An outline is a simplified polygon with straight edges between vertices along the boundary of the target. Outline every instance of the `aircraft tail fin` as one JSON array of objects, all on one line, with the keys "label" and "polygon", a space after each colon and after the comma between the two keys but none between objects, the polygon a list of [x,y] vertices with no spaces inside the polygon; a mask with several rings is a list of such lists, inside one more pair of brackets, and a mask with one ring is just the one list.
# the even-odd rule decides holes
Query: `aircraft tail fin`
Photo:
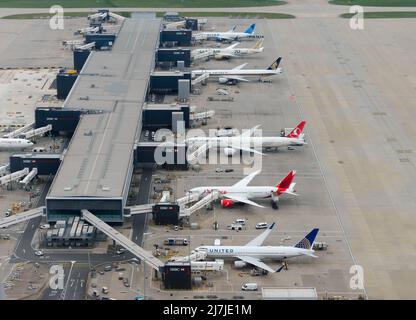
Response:
[{"label": "aircraft tail fin", "polygon": [[312,249],[316,237],[320,229],[316,228],[312,230],[311,230],[301,241],[294,246],[294,247],[298,248],[307,249]]},{"label": "aircraft tail fin", "polygon": [[263,45],[263,41],[265,40],[261,39],[259,40],[258,40],[252,48],[253,49],[261,49]]},{"label": "aircraft tail fin", "polygon": [[278,192],[282,192],[290,188],[290,187],[297,171],[293,170],[289,172],[286,177],[282,179],[280,183],[276,186],[278,190]]},{"label": "aircraft tail fin", "polygon": [[301,121],[288,135],[287,137],[290,138],[299,138],[303,130],[306,123],[306,121]]},{"label": "aircraft tail fin", "polygon": [[244,32],[245,33],[251,34],[253,33],[256,26],[256,24],[254,23],[250,25]]},{"label": "aircraft tail fin", "polygon": [[282,57],[280,57],[268,67],[267,70],[276,70],[279,66],[282,59]]}]

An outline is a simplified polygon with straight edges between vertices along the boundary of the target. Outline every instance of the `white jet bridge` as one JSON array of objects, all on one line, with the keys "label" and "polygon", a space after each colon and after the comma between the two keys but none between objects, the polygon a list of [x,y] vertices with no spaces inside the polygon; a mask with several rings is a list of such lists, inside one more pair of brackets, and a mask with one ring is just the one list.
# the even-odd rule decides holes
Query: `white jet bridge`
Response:
[{"label": "white jet bridge", "polygon": [[13,215],[12,216],[0,219],[0,228],[6,228],[12,225],[25,221],[38,217],[43,215],[45,207],[41,206],[34,209],[29,210],[19,214]]},{"label": "white jet bridge", "polygon": [[35,168],[32,168],[28,175],[26,175],[23,179],[19,181],[19,183],[25,186],[33,180],[36,176],[38,172],[38,170],[35,166]]},{"label": "white jet bridge", "polygon": [[[176,204],[179,205],[180,209],[179,217],[182,218],[189,217],[193,213],[219,198],[219,193],[215,190],[201,199],[200,198],[200,194],[193,192],[195,193],[188,192],[184,197],[180,198],[176,201]],[[146,204],[133,206],[128,207],[130,210],[130,215],[145,214],[152,213],[152,209],[155,204]],[[186,208],[187,204],[195,203],[191,206]]]},{"label": "white jet bridge", "polygon": [[130,252],[135,256],[141,260],[148,264],[153,268],[158,271],[164,266],[164,263],[155,257],[149,252],[145,250],[141,247],[120,233],[103,221],[97,217],[87,210],[81,210],[83,216],[85,220],[108,236],[112,239]]},{"label": "white jet bridge", "polygon": [[95,42],[91,42],[83,45],[75,45],[73,49],[85,50],[94,48],[95,46]]},{"label": "white jet bridge", "polygon": [[0,185],[4,185],[10,183],[14,181],[17,181],[29,174],[29,168],[24,168],[24,169],[11,173],[2,177],[0,177]]},{"label": "white jet bridge", "polygon": [[34,129],[31,130],[23,133],[22,136],[26,139],[32,138],[33,137],[43,135],[48,132],[52,130],[52,126],[53,125],[49,124],[46,126]]},{"label": "white jet bridge", "polygon": [[208,110],[204,112],[194,113],[190,114],[190,120],[197,121],[199,121],[209,119],[214,117],[215,115],[215,111],[213,110]]},{"label": "white jet bridge", "polygon": [[[190,207],[185,207],[185,204],[180,208],[180,212],[179,216],[182,218],[185,217],[189,217],[191,214],[207,205],[216,200],[219,198],[219,194],[217,190],[213,190],[213,191],[198,201]],[[192,193],[194,198],[196,194],[199,200],[199,194],[196,193]],[[187,199],[188,199],[189,196],[183,197]],[[189,203],[191,202],[189,202],[185,203]]]},{"label": "white jet bridge", "polygon": [[10,164],[9,163],[1,166],[0,167],[0,176],[8,172],[9,168],[10,168]]},{"label": "white jet bridge", "polygon": [[31,122],[33,123],[30,123],[9,133],[3,136],[5,138],[15,138],[19,136],[23,133],[35,127],[35,122]]},{"label": "white jet bridge", "polygon": [[199,76],[193,80],[191,81],[191,85],[193,86],[202,82],[208,79],[210,75],[209,72],[205,72],[203,73]]}]

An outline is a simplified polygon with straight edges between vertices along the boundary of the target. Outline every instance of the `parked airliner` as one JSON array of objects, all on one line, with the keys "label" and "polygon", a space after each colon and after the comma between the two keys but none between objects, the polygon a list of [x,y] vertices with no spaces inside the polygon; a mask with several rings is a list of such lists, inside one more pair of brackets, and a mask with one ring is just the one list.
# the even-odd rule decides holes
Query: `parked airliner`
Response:
[{"label": "parked airliner", "polygon": [[219,83],[224,84],[235,84],[240,81],[249,82],[245,77],[256,77],[260,81],[267,81],[271,82],[272,78],[282,73],[282,69],[279,66],[282,59],[283,58],[279,57],[266,69],[242,69],[248,64],[246,63],[242,64],[234,68],[230,69],[211,69],[213,70],[208,69],[192,70],[192,77],[196,78],[204,74],[208,74],[209,77],[217,77]]},{"label": "parked airliner", "polygon": [[264,199],[271,198],[273,208],[278,210],[279,197],[286,194],[296,196],[295,189],[296,183],[292,182],[297,171],[290,171],[286,177],[279,183],[275,186],[247,186],[255,176],[260,173],[260,169],[250,174],[238,182],[231,186],[215,186],[197,187],[190,190],[190,193],[198,193],[200,197],[207,195],[213,191],[217,191],[221,200],[221,205],[224,207],[231,207],[235,203],[243,203],[262,208],[265,207],[255,202],[249,199]]},{"label": "parked airliner", "polygon": [[313,245],[319,230],[316,228],[311,231],[299,242],[293,246],[261,246],[276,224],[272,223],[267,230],[243,246],[225,246],[221,245],[207,246],[202,246],[198,247],[193,251],[206,253],[206,258],[219,259],[233,258],[238,260],[234,262],[234,265],[241,268],[248,264],[265,270],[272,273],[278,271],[281,267],[276,271],[262,261],[265,260],[283,260],[289,258],[301,256],[305,256],[317,258],[318,257],[314,254]]},{"label": "parked airliner", "polygon": [[25,139],[13,138],[0,138],[0,150],[8,150],[25,149],[30,147],[34,144],[30,141]]}]

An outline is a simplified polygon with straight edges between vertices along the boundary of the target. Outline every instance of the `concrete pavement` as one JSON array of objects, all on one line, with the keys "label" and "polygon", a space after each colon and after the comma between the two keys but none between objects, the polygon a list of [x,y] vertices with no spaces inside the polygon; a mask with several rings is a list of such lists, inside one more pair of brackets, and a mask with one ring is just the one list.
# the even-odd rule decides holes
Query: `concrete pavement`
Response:
[{"label": "concrete pavement", "polygon": [[[336,17],[340,14],[348,12],[349,6],[334,5],[329,4],[327,0],[287,0],[288,4],[277,6],[255,7],[227,8],[144,8],[113,8],[114,11],[136,12],[147,12],[151,11],[158,12],[170,11],[191,12],[262,12],[279,13],[294,14],[297,18],[326,17]],[[2,8],[0,14],[0,18],[10,15],[33,13],[43,13],[48,12],[48,8]],[[373,11],[377,12],[384,11],[414,11],[416,8],[408,7],[365,7],[365,11]],[[95,13],[98,8],[64,8],[66,12],[88,12]]]}]

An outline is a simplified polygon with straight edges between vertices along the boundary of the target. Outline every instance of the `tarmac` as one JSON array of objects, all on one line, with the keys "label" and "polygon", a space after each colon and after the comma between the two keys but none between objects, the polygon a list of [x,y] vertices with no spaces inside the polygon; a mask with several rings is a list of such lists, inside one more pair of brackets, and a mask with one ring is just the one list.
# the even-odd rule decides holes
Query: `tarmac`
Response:
[{"label": "tarmac", "polygon": [[[262,125],[263,135],[279,134],[281,127],[292,127],[302,120],[306,120],[307,147],[281,151],[263,156],[262,173],[252,181],[252,185],[274,185],[291,169],[297,169],[296,186],[299,197],[282,199],[279,211],[249,207],[240,207],[227,210],[216,207],[214,216],[220,223],[220,231],[212,231],[213,213],[201,213],[191,217],[191,222],[200,222],[202,230],[180,232],[185,236],[191,234],[191,247],[209,243],[231,233],[224,228],[234,219],[240,217],[249,218],[251,231],[256,221],[278,222],[277,236],[269,238],[269,244],[278,242],[282,237],[290,236],[292,244],[314,226],[321,229],[318,240],[328,242],[329,250],[318,254],[320,258],[312,261],[289,261],[289,270],[285,273],[267,276],[265,283],[278,286],[316,286],[320,297],[357,297],[361,295],[373,299],[410,299],[415,297],[414,280],[415,239],[413,214],[415,205],[414,137],[416,128],[412,125],[415,95],[415,35],[408,33],[416,24],[416,20],[365,20],[365,30],[351,30],[347,19],[331,18],[312,18],[305,19],[257,21],[257,32],[265,35],[265,53],[241,61],[212,61],[197,65],[207,68],[230,68],[247,61],[252,68],[267,67],[281,54],[283,75],[271,83],[242,83],[228,89],[235,102],[209,102],[206,97],[216,94],[215,89],[222,86],[212,80],[202,91],[202,95],[192,97],[192,104],[216,111],[215,119],[209,122],[206,129],[221,126],[233,126],[239,129]],[[177,198],[193,187],[207,185],[231,185],[243,177],[242,169],[235,165],[233,173],[215,173],[216,165],[205,165],[199,173],[179,173],[175,188]],[[353,265],[363,266],[365,291],[349,288],[354,275],[349,272]],[[237,29],[248,22],[239,20],[210,19],[219,31],[236,23]],[[248,230],[236,238],[225,240],[227,244],[243,243],[258,234]],[[238,290],[242,281],[234,281],[237,273],[228,271],[232,286],[224,290]],[[155,243],[162,242],[155,233],[144,240],[149,249]],[[242,42],[241,47],[249,46],[251,42]]]},{"label": "tarmac", "polygon": [[[268,208],[263,209],[245,206],[239,206],[230,210],[217,207],[212,211],[201,211],[191,217],[191,222],[198,222],[202,229],[195,231],[184,230],[176,232],[150,224],[144,239],[144,247],[151,250],[154,244],[173,234],[191,236],[191,247],[211,243],[217,238],[228,237],[221,240],[223,244],[244,244],[260,232],[254,229],[254,224],[261,221],[278,222],[277,229],[265,244],[294,244],[313,227],[320,227],[318,241],[326,241],[329,246],[327,251],[318,252],[319,259],[289,259],[287,271],[254,279],[245,272],[236,271],[227,261],[224,273],[211,276],[213,286],[175,295],[177,299],[214,294],[230,299],[241,295],[240,284],[254,280],[261,286],[315,286],[321,296],[356,298],[362,294],[370,299],[414,299],[416,295],[414,286],[416,261],[415,210],[415,141],[416,128],[413,123],[415,112],[416,79],[415,34],[408,31],[416,28],[416,19],[367,19],[363,30],[351,30],[349,20],[335,17],[340,13],[348,12],[348,7],[324,5],[326,1],[320,0],[313,6],[309,0],[302,7],[299,1],[291,1],[290,5],[274,7],[279,12],[298,10],[297,18],[289,20],[257,20],[257,32],[265,35],[265,53],[242,61],[212,61],[202,64],[206,67],[227,68],[246,62],[252,67],[267,67],[281,54],[283,74],[271,83],[242,83],[228,89],[235,102],[207,101],[207,97],[215,95],[219,83],[211,82],[202,88],[202,95],[192,97],[192,103],[200,108],[215,109],[216,117],[203,129],[229,125],[241,129],[261,124],[264,135],[279,135],[281,127],[294,127],[300,120],[307,120],[306,132],[308,145],[294,150],[280,149],[277,153],[269,152],[262,160],[262,171],[251,185],[276,184],[290,169],[296,169],[297,197],[282,198],[279,211],[273,210],[268,202],[260,202]],[[229,173],[215,173],[216,165],[207,166],[199,172],[175,172],[177,179],[173,186],[179,198],[191,187],[203,185],[230,185],[244,176],[241,166],[232,166],[236,171]],[[350,268],[354,265],[363,266],[365,291],[350,289]],[[217,30],[224,30],[236,23],[238,30],[250,22],[245,20],[209,19],[210,25],[215,25]],[[247,231],[231,232],[225,228],[229,223],[240,216],[249,220]],[[151,281],[145,288],[149,296],[172,299],[171,292],[164,292]],[[37,22],[0,20],[3,29],[18,28],[19,23],[36,28]],[[213,231],[211,225],[217,219],[221,225],[218,231]],[[56,43],[46,42],[49,50],[56,50]],[[18,47],[24,43],[23,39],[9,45]],[[6,47],[0,52],[15,54]],[[253,42],[243,42],[240,46],[250,46]],[[243,296],[258,298],[258,293]],[[71,64],[71,58],[61,58]],[[49,61],[45,58],[40,65]]]}]

